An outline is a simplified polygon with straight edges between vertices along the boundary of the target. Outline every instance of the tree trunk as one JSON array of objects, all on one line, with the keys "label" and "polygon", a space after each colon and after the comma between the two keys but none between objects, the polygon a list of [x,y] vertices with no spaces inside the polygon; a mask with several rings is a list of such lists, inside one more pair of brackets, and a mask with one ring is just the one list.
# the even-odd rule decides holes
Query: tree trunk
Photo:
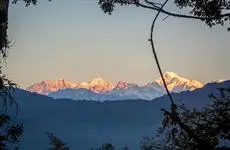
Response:
[{"label": "tree trunk", "polygon": [[0,0],[0,49],[1,53],[3,56],[4,58],[5,53],[6,55],[5,51],[7,47],[8,43],[7,33],[8,23],[8,14],[9,4],[9,0]]}]

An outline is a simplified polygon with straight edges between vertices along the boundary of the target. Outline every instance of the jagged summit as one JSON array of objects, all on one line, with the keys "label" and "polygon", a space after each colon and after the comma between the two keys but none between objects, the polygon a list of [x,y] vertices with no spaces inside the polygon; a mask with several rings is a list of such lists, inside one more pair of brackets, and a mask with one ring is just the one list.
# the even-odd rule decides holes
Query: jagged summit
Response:
[{"label": "jagged summit", "polygon": [[66,80],[65,81],[63,77],[62,79],[54,80],[47,80],[36,83],[27,88],[27,90],[41,94],[45,94],[45,95],[51,92],[53,92],[57,91],[61,89],[69,88],[73,88],[74,86],[75,85],[70,82]]},{"label": "jagged summit", "polygon": [[165,72],[164,77],[169,77],[174,78],[179,76],[175,73],[173,72]]},{"label": "jagged summit", "polygon": [[[188,79],[184,77],[182,77],[173,72],[167,72],[163,75],[166,82],[166,84],[169,90],[174,92],[178,92],[186,90],[192,90],[203,87],[203,84],[198,81],[190,79]],[[155,81],[155,82],[160,85],[163,86],[163,82],[161,78],[160,78]]]}]

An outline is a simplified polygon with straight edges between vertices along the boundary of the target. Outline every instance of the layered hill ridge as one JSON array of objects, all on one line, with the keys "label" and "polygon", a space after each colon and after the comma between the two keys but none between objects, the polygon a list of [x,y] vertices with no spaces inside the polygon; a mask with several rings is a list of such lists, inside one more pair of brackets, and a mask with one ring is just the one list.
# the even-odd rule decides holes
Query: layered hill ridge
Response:
[{"label": "layered hill ridge", "polygon": [[[134,100],[125,100],[113,102],[111,101],[100,102],[94,101],[75,101],[67,99],[59,99],[55,100],[52,98],[18,89],[16,89],[12,96],[16,99],[20,109],[15,121],[22,122],[26,128],[23,134],[22,142],[20,144],[20,149],[24,150],[40,150],[47,149],[47,138],[45,134],[47,131],[54,132],[61,138],[68,142],[72,149],[88,150],[93,147],[97,147],[108,140],[112,141],[112,145],[116,145],[116,149],[122,149],[126,145],[132,150],[140,150],[140,140],[144,137],[152,137],[155,133],[160,125],[163,115],[161,109],[163,108],[167,109],[170,108],[169,100],[167,95],[153,100],[154,101]],[[215,82],[207,84],[203,87],[197,90],[178,93],[171,93],[174,99],[176,104],[185,104],[186,107],[199,109],[208,104],[213,100],[207,96],[212,93],[216,95],[220,95],[218,89],[223,88],[230,88],[230,80],[219,83]],[[89,91],[86,89],[79,89],[79,96]],[[12,114],[15,114],[15,110],[13,106]],[[62,92],[69,89],[61,90]],[[33,146],[35,142],[37,146]]]},{"label": "layered hill ridge", "polygon": [[[129,83],[124,81],[120,81],[116,84],[114,84],[101,78],[102,77],[98,77],[94,79],[87,82],[74,83],[66,80],[62,78],[58,80],[47,80],[36,83],[27,88],[28,91],[38,93],[38,94],[49,95],[56,98],[63,98],[68,97],[74,99],[80,99],[78,98],[89,100],[99,99],[125,99],[129,98],[136,99],[153,99],[157,97],[161,96],[165,94],[165,90],[164,88],[162,79],[160,78],[154,81],[148,83],[142,86],[135,83]],[[203,84],[198,81],[185,78],[180,76],[173,72],[166,72],[164,75],[165,80],[169,90],[173,92],[179,93],[178,92],[190,90],[191,91],[203,87]],[[82,89],[86,89],[84,94],[82,94]],[[80,93],[81,96],[79,97],[79,93]],[[69,96],[72,95],[72,97]]]}]

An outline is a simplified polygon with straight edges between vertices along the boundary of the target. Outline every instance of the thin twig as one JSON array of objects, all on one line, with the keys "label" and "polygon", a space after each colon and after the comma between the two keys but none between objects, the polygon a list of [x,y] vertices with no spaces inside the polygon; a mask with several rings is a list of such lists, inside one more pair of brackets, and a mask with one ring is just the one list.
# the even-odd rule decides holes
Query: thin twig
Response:
[{"label": "thin twig", "polygon": [[170,16],[168,15],[161,20],[164,21]]}]

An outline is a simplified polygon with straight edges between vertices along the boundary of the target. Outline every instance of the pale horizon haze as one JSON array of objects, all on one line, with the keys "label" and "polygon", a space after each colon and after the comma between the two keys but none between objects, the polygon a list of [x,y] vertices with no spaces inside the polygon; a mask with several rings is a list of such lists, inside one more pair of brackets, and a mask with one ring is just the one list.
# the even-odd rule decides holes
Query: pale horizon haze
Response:
[{"label": "pale horizon haze", "polygon": [[[52,2],[40,1],[37,5],[26,8],[23,3],[19,3],[10,7],[9,14],[9,23],[8,34],[11,40],[15,43],[9,51],[7,61],[6,75],[21,87],[25,88],[36,82],[43,80],[56,80],[60,78],[64,78],[73,82],[88,81],[97,77],[101,77],[114,83],[120,80],[142,84],[155,80],[159,75],[148,40],[150,32],[150,27],[154,16],[154,12],[140,8],[132,7],[117,7],[112,15],[104,14],[97,4],[97,0],[86,1],[70,0],[65,1],[61,0],[53,0]],[[162,15],[155,27],[154,40],[161,65],[164,71],[171,71],[188,78],[197,80],[203,83],[220,79],[230,79],[230,71],[229,67],[230,61],[230,32],[227,32],[226,27],[217,26],[210,28],[199,21],[169,17],[164,21],[161,20],[166,16]],[[173,4],[169,4],[167,8],[173,11],[177,11]]]}]

